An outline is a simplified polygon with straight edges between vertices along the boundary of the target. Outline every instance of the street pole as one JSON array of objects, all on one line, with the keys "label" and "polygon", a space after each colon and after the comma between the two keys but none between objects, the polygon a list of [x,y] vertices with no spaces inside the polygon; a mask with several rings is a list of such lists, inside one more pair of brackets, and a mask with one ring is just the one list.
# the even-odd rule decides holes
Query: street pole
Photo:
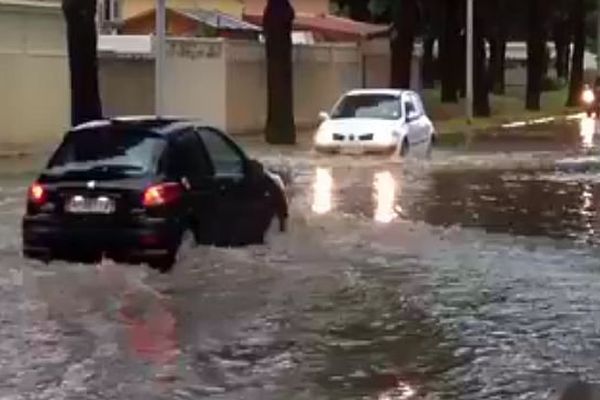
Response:
[{"label": "street pole", "polygon": [[165,76],[165,63],[166,57],[165,53],[166,43],[166,0],[156,0],[156,25],[155,48],[155,112],[157,117],[161,117],[164,116],[164,94],[165,90],[164,86]]},{"label": "street pole", "polygon": [[466,33],[466,77],[466,112],[467,122],[471,125],[473,118],[473,96],[474,92],[473,77],[474,65],[473,67],[474,60],[473,47],[474,13],[474,0],[467,0]]}]

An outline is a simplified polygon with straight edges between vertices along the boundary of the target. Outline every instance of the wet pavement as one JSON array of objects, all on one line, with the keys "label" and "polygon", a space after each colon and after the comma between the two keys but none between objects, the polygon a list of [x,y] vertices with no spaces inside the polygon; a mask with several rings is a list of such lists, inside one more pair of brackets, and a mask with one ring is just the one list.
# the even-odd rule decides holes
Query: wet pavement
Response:
[{"label": "wet pavement", "polygon": [[410,159],[338,157],[313,155],[304,144],[295,149],[266,149],[248,138],[243,141],[256,156],[283,173],[290,186],[292,210],[291,232],[272,236],[269,245],[233,250],[200,248],[171,275],[162,276],[144,267],[117,265],[108,261],[94,266],[58,263],[47,266],[25,261],[19,255],[19,221],[24,193],[37,163],[25,160],[0,162],[0,381],[0,399],[369,399],[378,400],[439,399],[554,399],[565,384],[577,378],[591,382],[600,381],[600,246],[600,133],[594,121],[583,119],[564,125],[535,127],[559,132],[554,140],[489,137],[460,148],[440,148],[429,161],[415,153]]}]

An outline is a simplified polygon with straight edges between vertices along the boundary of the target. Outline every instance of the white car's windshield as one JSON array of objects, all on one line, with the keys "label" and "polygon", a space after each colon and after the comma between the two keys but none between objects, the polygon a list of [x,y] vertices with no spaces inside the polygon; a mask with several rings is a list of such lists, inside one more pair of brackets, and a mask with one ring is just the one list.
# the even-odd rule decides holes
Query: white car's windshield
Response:
[{"label": "white car's windshield", "polygon": [[343,98],[341,102],[337,105],[332,114],[332,119],[351,118],[370,118],[395,120],[401,117],[401,110],[400,101],[397,96],[382,94],[362,94],[360,95],[349,95]]}]

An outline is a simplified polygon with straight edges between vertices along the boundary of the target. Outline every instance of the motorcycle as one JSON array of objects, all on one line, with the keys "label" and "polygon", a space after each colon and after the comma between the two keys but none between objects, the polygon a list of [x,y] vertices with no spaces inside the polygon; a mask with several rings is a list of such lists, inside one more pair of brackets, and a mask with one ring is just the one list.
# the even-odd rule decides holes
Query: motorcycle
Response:
[{"label": "motorcycle", "polygon": [[594,91],[590,86],[586,85],[583,89],[581,99],[584,107],[588,117],[592,117],[594,114],[596,118],[600,118],[600,100]]}]

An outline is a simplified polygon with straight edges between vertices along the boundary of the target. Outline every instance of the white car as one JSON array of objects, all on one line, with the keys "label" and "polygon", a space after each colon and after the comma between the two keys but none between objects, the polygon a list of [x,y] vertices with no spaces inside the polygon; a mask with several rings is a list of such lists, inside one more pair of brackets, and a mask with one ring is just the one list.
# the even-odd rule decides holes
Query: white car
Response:
[{"label": "white car", "polygon": [[320,113],[321,123],[314,137],[314,145],[316,150],[321,152],[360,153],[382,152],[391,153],[396,151],[401,155],[406,155],[409,150],[418,146],[422,146],[429,151],[435,140],[435,129],[432,122],[426,114],[419,95],[409,90],[368,89],[350,91],[340,98],[329,115],[324,112]]}]

